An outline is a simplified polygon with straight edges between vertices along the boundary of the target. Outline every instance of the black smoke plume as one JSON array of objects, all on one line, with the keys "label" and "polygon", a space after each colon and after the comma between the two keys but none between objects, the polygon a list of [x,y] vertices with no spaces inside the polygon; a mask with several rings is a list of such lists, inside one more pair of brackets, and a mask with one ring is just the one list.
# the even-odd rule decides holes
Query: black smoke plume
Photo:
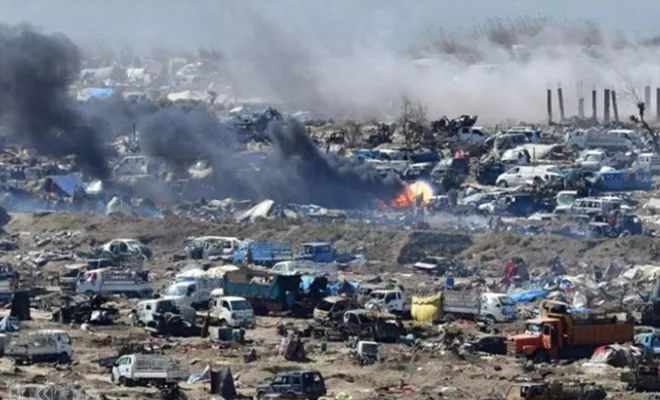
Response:
[{"label": "black smoke plume", "polygon": [[43,35],[27,25],[13,27],[2,25],[0,29],[0,119],[5,126],[17,138],[41,153],[57,157],[68,155],[75,155],[78,164],[91,175],[101,179],[108,178],[109,170],[101,144],[94,128],[87,124],[75,107],[75,103],[68,94],[69,87],[79,76],[81,66],[80,54],[77,46],[64,36],[58,35]]},{"label": "black smoke plume", "polygon": [[251,153],[238,151],[238,133],[231,125],[223,123],[208,109],[201,107],[162,106],[151,103],[132,103],[118,96],[105,100],[92,100],[78,105],[69,95],[68,89],[80,75],[81,64],[79,48],[67,38],[59,35],[45,35],[27,26],[9,27],[3,25],[0,29],[0,117],[13,135],[43,154],[58,157],[74,154],[81,168],[99,179],[109,178],[109,165],[101,144],[136,125],[140,136],[140,146],[145,155],[162,160],[177,173],[185,175],[189,166],[200,160],[206,160],[214,170],[209,184],[203,185],[203,189],[188,191],[191,196],[248,198],[254,200],[270,199],[286,203],[313,203],[329,207],[352,208],[371,207],[377,199],[390,200],[402,189],[402,183],[394,177],[384,177],[366,165],[361,165],[351,160],[321,153],[307,134],[305,127],[298,121],[292,118],[271,122],[266,131],[273,145],[268,151]]}]

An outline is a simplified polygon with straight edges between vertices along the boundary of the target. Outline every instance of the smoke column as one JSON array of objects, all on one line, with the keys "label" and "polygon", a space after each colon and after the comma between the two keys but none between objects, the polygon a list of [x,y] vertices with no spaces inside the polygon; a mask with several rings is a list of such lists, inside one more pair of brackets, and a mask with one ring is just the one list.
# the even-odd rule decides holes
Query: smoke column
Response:
[{"label": "smoke column", "polygon": [[12,134],[41,153],[56,156],[75,155],[78,163],[91,175],[103,179],[108,177],[107,164],[97,135],[76,110],[72,101],[68,94],[68,88],[78,77],[80,69],[80,56],[77,47],[66,37],[58,35],[44,35],[25,25],[14,27],[0,26],[0,118]]}]

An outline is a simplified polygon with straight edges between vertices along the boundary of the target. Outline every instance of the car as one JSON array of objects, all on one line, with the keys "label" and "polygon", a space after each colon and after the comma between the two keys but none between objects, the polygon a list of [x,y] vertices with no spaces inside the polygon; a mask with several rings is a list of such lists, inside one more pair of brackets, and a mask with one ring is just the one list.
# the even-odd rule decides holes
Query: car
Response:
[{"label": "car", "polygon": [[256,390],[258,399],[263,400],[274,394],[295,398],[305,398],[311,400],[316,400],[320,397],[325,396],[327,392],[326,389],[323,376],[317,371],[313,370],[301,370],[297,371],[291,371],[278,373],[272,378],[258,385]]}]

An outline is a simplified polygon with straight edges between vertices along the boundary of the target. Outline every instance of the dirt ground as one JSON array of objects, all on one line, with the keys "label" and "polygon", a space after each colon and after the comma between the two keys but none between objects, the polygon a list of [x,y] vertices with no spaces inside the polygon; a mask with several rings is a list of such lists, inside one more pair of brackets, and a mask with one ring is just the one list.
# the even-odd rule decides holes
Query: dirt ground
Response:
[{"label": "dirt ground", "polygon": [[[34,267],[20,261],[29,251],[85,247],[91,237],[100,242],[119,237],[139,237],[149,244],[155,255],[148,265],[157,283],[154,288],[163,287],[184,261],[172,261],[172,256],[183,251],[185,237],[197,235],[216,235],[288,240],[298,243],[316,240],[332,241],[341,251],[360,252],[373,261],[352,273],[355,279],[381,274],[407,276],[411,282],[428,283],[428,277],[414,277],[405,264],[427,254],[455,257],[470,265],[482,267],[486,275],[496,276],[501,270],[503,259],[514,255],[524,257],[533,268],[542,268],[558,255],[569,268],[577,269],[578,263],[652,263],[657,259],[660,249],[654,238],[624,238],[605,241],[584,241],[545,236],[534,237],[511,234],[495,234],[471,236],[460,232],[414,231],[403,228],[384,228],[345,223],[303,225],[289,221],[261,221],[250,224],[238,224],[226,221],[194,221],[183,218],[161,220],[126,216],[112,217],[65,214],[36,215],[15,213],[5,232],[19,236],[20,249],[2,255],[3,260],[12,262],[18,269],[35,271]],[[152,338],[140,329],[123,324],[106,327],[92,327],[90,333],[77,326],[64,327],[70,331],[75,349],[75,362],[68,368],[44,364],[14,368],[9,360],[0,358],[0,379],[6,382],[58,382],[76,386],[78,391],[110,398],[142,398],[154,396],[153,389],[121,388],[109,382],[110,374],[93,363],[94,359],[112,355],[121,344],[133,341],[151,342],[167,349],[166,353],[189,360],[191,372],[201,372],[207,364],[230,367],[242,393],[252,394],[255,385],[279,371],[290,369],[317,369],[324,375],[330,397],[349,395],[354,399],[374,398],[378,387],[397,385],[403,380],[413,386],[415,393],[402,395],[391,394],[385,397],[446,398],[474,399],[492,393],[504,393],[513,377],[526,376],[520,363],[513,359],[501,356],[469,355],[462,358],[448,351],[426,346],[413,348],[398,344],[386,344],[382,346],[383,362],[367,367],[360,367],[351,362],[344,343],[329,343],[327,351],[321,352],[319,341],[304,339],[310,361],[303,364],[287,362],[276,351],[281,339],[274,329],[279,319],[274,317],[259,317],[257,328],[246,333],[262,359],[246,365],[241,357],[251,348],[234,345],[229,347],[200,338],[168,339]],[[50,321],[48,310],[34,310],[32,321],[22,323],[21,331],[63,327]],[[577,366],[545,366],[546,373],[558,379],[578,378],[587,380]],[[183,384],[189,399],[211,398],[207,393],[208,383]],[[66,262],[53,262],[37,269],[37,275],[42,277],[58,273]],[[612,390],[623,389],[612,374],[598,380]],[[37,247],[36,237],[56,236],[47,246]],[[498,326],[502,331],[513,332],[520,328],[520,324]],[[127,299],[119,302],[124,314],[132,306]],[[471,323],[460,323],[469,331],[474,331]],[[291,320],[292,324],[305,325],[305,320]]]}]

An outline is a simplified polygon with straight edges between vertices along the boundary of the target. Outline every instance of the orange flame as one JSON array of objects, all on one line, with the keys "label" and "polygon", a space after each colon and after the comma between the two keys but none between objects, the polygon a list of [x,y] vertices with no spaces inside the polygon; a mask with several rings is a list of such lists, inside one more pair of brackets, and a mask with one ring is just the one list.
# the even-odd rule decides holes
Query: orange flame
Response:
[{"label": "orange flame", "polygon": [[418,198],[421,198],[422,204],[426,205],[429,203],[434,195],[432,186],[427,183],[422,181],[418,181],[411,184],[406,184],[404,188],[391,203],[392,208],[405,208],[414,206]]}]

